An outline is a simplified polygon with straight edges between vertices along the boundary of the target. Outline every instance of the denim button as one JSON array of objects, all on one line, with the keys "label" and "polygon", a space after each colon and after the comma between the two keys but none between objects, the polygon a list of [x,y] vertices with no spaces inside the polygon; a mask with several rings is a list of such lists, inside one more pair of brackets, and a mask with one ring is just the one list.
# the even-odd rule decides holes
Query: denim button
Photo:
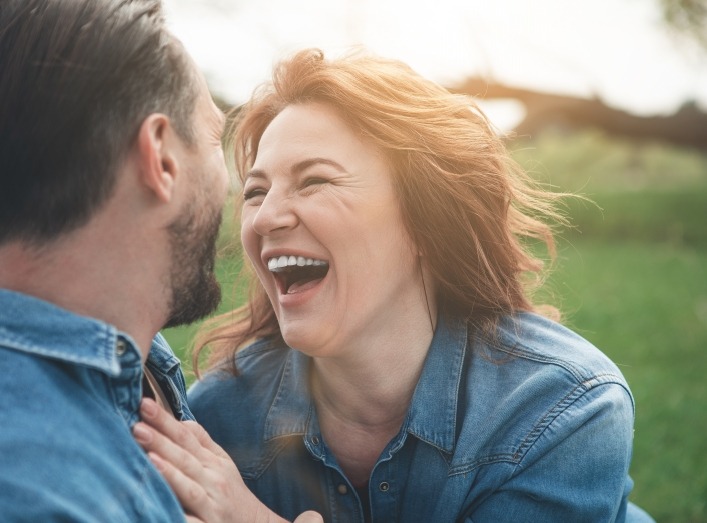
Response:
[{"label": "denim button", "polygon": [[319,438],[316,436],[312,436],[311,439],[311,443],[316,446],[318,446],[320,442]]},{"label": "denim button", "polygon": [[115,348],[117,356],[122,356],[126,351],[127,347],[125,341],[123,340],[118,340],[116,343],[116,348]]},{"label": "denim button", "polygon": [[387,492],[389,489],[389,483],[384,481],[379,484],[379,490],[382,492]]},{"label": "denim button", "polygon": [[344,495],[348,493],[348,489],[346,485],[344,484],[340,484],[337,486],[337,490],[339,494]]}]

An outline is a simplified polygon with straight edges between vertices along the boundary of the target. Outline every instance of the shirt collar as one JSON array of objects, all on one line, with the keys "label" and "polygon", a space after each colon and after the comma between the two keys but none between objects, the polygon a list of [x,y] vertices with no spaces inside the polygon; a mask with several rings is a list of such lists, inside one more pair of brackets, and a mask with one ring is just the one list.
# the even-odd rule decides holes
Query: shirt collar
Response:
[{"label": "shirt collar", "polygon": [[147,359],[147,363],[153,373],[159,374],[167,377],[173,375],[180,366],[181,362],[172,351],[167,341],[161,333],[157,333],[157,335],[153,338]]},{"label": "shirt collar", "polygon": [[428,352],[422,372],[414,393],[407,419],[407,432],[428,443],[448,453],[453,452],[456,438],[457,405],[468,340],[466,320],[448,318],[440,315],[430,348]]},{"label": "shirt collar", "polygon": [[276,396],[267,415],[264,432],[264,439],[268,440],[282,436],[300,435],[306,433],[310,418],[313,413],[313,403],[308,386],[309,382],[310,358],[299,351],[289,350],[285,362],[282,375]]},{"label": "shirt collar", "polygon": [[147,366],[162,389],[175,417],[180,420],[195,420],[189,408],[186,398],[186,387],[181,369],[181,362],[174,354],[167,341],[161,333],[158,334],[153,338],[146,362]]},{"label": "shirt collar", "polygon": [[136,344],[128,335],[121,333],[113,326],[92,318],[81,316],[34,297],[0,288],[0,308],[3,312],[0,322],[0,345],[8,348],[93,368],[113,376],[120,374],[121,368],[116,352],[124,350],[129,347],[133,350],[138,350]]},{"label": "shirt collar", "polygon": [[[457,402],[467,344],[467,328],[466,321],[440,317],[432,342],[405,421],[407,432],[447,453],[454,450],[456,434]],[[266,419],[264,438],[268,440],[282,436],[302,435],[307,433],[314,409],[309,387],[310,358],[297,350],[289,350],[278,389]]]}]

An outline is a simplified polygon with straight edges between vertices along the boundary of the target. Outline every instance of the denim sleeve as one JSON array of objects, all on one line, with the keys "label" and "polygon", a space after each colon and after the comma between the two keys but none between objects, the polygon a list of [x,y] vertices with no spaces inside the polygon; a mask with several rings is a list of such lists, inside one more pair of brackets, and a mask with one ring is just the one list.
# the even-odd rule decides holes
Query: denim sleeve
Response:
[{"label": "denim sleeve", "polygon": [[466,518],[466,522],[568,522],[591,522],[626,521],[627,496],[633,486],[628,474],[632,448],[634,410],[631,394],[619,383],[608,381],[589,387],[584,384],[544,415],[528,436],[519,450],[523,455],[517,464],[508,464],[508,479]]}]

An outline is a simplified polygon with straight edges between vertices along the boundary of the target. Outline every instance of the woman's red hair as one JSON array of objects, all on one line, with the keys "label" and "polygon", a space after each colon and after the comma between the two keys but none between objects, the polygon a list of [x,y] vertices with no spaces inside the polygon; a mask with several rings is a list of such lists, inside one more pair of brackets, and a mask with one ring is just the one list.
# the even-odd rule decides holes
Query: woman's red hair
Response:
[{"label": "woman's red hair", "polygon": [[[253,165],[261,136],[271,121],[288,105],[315,102],[332,106],[365,139],[377,146],[388,160],[401,205],[404,222],[433,279],[437,306],[443,314],[467,318],[475,327],[491,332],[501,315],[537,309],[528,295],[529,274],[538,282],[544,264],[529,251],[527,239],[540,239],[554,258],[554,243],[551,228],[541,217],[563,222],[553,206],[559,195],[542,190],[512,161],[501,138],[494,132],[485,116],[468,96],[455,94],[420,76],[401,62],[361,54],[326,60],[320,50],[303,50],[276,65],[272,82],[261,87],[237,114],[230,139],[241,180]],[[234,354],[242,345],[257,338],[280,335],[278,322],[265,291],[244,260],[250,286],[249,301],[242,307],[208,322],[196,341],[195,369],[200,351],[210,346],[210,366],[226,361],[235,372]]]}]

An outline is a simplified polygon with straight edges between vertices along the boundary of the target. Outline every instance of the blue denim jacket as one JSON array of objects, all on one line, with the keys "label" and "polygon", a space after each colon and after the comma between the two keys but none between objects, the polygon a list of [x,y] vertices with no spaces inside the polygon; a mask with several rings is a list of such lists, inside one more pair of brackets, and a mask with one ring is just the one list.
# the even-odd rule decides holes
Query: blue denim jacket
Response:
[{"label": "blue denim jacket", "polygon": [[[532,313],[502,320],[494,343],[471,334],[465,321],[441,317],[402,429],[380,456],[369,478],[368,492],[373,522],[563,522],[650,521],[650,517],[626,501],[632,485],[628,472],[632,448],[634,405],[630,391],[618,368],[596,348],[568,329]],[[341,470],[320,433],[317,415],[308,387],[309,357],[275,342],[263,339],[236,354],[241,376],[234,378],[214,371],[190,390],[190,404],[196,418],[235,460],[247,484],[264,503],[289,519],[308,509],[319,511],[327,522],[364,522],[360,498]]]},{"label": "blue denim jacket", "polygon": [[[142,393],[142,370],[139,350],[129,336],[102,322],[73,314],[46,302],[21,294],[0,289],[0,520],[5,521],[140,522],[176,522],[185,520],[179,502],[133,438],[129,429],[138,419],[138,408]],[[177,359],[159,334],[152,346],[147,364],[164,390],[176,415],[183,419],[193,419],[185,401],[184,383]]]}]

